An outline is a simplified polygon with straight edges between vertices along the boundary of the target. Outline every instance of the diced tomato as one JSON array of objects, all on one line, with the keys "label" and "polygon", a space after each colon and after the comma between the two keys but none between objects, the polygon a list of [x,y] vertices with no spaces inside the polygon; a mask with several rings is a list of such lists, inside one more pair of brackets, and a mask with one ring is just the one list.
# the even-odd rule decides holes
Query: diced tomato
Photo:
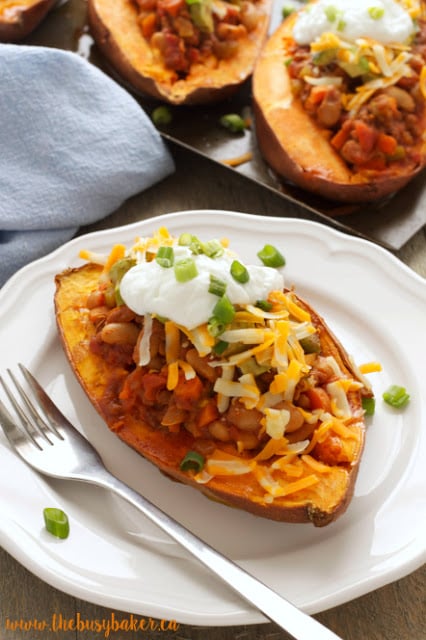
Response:
[{"label": "diced tomato", "polygon": [[224,19],[229,20],[227,21],[238,20],[240,17],[240,7],[236,4],[234,5],[230,3],[227,3],[226,8],[226,15]]},{"label": "diced tomato", "polygon": [[388,155],[392,155],[395,151],[397,147],[397,141],[393,136],[384,134],[385,133],[380,133],[378,137],[377,148],[382,152]]},{"label": "diced tomato", "polygon": [[185,0],[158,0],[158,10],[160,11],[162,10],[172,16],[176,17],[185,5]]},{"label": "diced tomato", "polygon": [[315,105],[316,105],[320,104],[326,95],[328,91],[328,87],[324,86],[314,86],[311,90],[309,96],[307,100],[310,104]]},{"label": "diced tomato", "polygon": [[156,22],[157,18],[155,13],[153,11],[142,18],[141,23],[141,27],[142,33],[145,38],[150,38],[156,30]]},{"label": "diced tomato", "polygon": [[218,419],[219,415],[217,404],[215,399],[210,399],[205,405],[201,407],[197,415],[197,425],[200,429],[205,426],[217,419]]},{"label": "diced tomato", "polygon": [[355,133],[358,140],[360,144],[362,150],[368,153],[372,151],[376,143],[378,135],[377,131],[372,127],[371,127],[360,120],[356,120],[354,124]]},{"label": "diced tomato", "polygon": [[331,412],[331,403],[330,398],[328,394],[324,388],[320,387],[315,387],[309,389],[305,392],[309,399],[310,405],[311,410],[317,409],[321,409],[327,412]]},{"label": "diced tomato", "polygon": [[320,86],[313,86],[310,91],[309,94],[304,102],[304,108],[309,114],[314,115],[316,114],[319,107],[323,101],[327,93],[327,88]]},{"label": "diced tomato", "polygon": [[193,409],[202,396],[203,390],[203,384],[198,376],[188,380],[187,381],[183,375],[180,375],[178,384],[173,392],[174,397],[177,407],[189,410]]},{"label": "diced tomato", "polygon": [[331,144],[335,149],[340,150],[348,139],[351,131],[352,125],[350,121],[346,121],[341,128],[333,137],[331,140]]},{"label": "diced tomato", "polygon": [[188,68],[188,61],[185,54],[185,48],[183,40],[175,34],[162,31],[164,36],[162,52],[163,53],[165,66],[176,71],[186,71]]}]

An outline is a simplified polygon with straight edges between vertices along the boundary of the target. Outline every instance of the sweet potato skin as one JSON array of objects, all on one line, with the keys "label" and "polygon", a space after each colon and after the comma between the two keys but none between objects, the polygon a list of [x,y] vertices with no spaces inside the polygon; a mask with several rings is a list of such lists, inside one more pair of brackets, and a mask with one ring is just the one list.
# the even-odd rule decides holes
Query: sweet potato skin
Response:
[{"label": "sweet potato skin", "polygon": [[55,4],[57,0],[24,0],[23,2],[9,3],[6,9],[0,9],[0,42],[19,42],[32,32],[42,21]]},{"label": "sweet potato skin", "polygon": [[[266,161],[278,175],[311,192],[332,200],[351,203],[359,203],[376,201],[401,189],[423,169],[426,163],[426,134],[419,142],[419,154],[423,161],[405,171],[381,172],[372,170],[361,175],[352,171],[333,148],[324,136],[323,132],[304,110],[299,100],[292,95],[289,75],[284,64],[286,57],[285,38],[291,38],[293,26],[298,14],[292,14],[278,28],[267,42],[257,62],[253,76],[253,107],[257,142],[262,155]],[[426,117],[422,128],[426,132]]]},{"label": "sweet potato skin", "polygon": [[206,104],[220,101],[232,95],[251,74],[259,52],[266,38],[272,4],[271,0],[260,0],[259,5],[264,11],[264,18],[260,20],[256,28],[243,39],[236,55],[229,59],[220,61],[216,69],[204,69],[199,66],[183,80],[172,81],[173,73],[155,59],[147,41],[142,36],[137,20],[137,12],[130,0],[88,0],[88,18],[91,31],[99,49],[117,72],[131,87],[141,93],[171,104],[182,105]]},{"label": "sweet potato skin", "polygon": [[[85,306],[88,293],[96,288],[101,269],[98,265],[89,263],[80,268],[67,270],[56,276],[55,310],[59,336],[66,355],[79,382],[93,405],[110,429],[122,440],[167,475],[200,491],[210,498],[272,520],[294,523],[312,523],[316,526],[323,526],[332,522],[345,511],[351,500],[364,444],[364,429],[359,427],[356,459],[349,468],[337,466],[321,480],[321,497],[315,502],[306,490],[298,492],[297,498],[277,498],[271,503],[265,503],[262,499],[264,492],[251,475],[220,477],[215,477],[207,484],[199,484],[188,474],[180,471],[180,463],[187,451],[193,448],[194,437],[185,430],[175,433],[153,428],[148,423],[117,411],[113,403],[105,401],[105,397],[117,397],[118,391],[128,374],[127,370],[109,365],[89,349],[89,341],[96,331],[88,316],[88,310]],[[333,355],[343,371],[350,371],[350,364],[346,352],[329,330],[322,319],[305,303],[298,299],[299,304],[311,313],[319,332],[322,348],[327,355]],[[359,393],[352,392],[349,399],[354,409],[361,409],[361,399]]]}]

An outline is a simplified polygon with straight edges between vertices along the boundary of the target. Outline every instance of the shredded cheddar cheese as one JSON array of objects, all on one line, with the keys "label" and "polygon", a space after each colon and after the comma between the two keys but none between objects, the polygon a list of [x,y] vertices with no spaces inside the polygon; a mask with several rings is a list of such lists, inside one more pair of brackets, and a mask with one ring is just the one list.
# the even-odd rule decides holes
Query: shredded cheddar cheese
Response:
[{"label": "shredded cheddar cheese", "polygon": [[378,362],[368,362],[370,363],[366,363],[359,365],[359,369],[362,374],[365,374],[382,371],[382,367],[380,363]]},{"label": "shredded cheddar cheese", "polygon": [[247,152],[237,156],[222,160],[222,163],[229,166],[234,167],[240,166],[242,164],[249,162],[253,159],[253,153],[251,152]]},{"label": "shredded cheddar cheese", "polygon": [[[358,85],[354,93],[350,93],[343,96],[343,107],[353,115],[357,112],[363,104],[369,100],[376,91],[395,84],[403,77],[410,77],[412,73],[409,63],[412,58],[409,46],[398,43],[382,44],[370,38],[357,38],[354,43],[348,42],[336,34],[325,32],[311,44],[311,51],[316,55],[329,51],[336,51],[337,60],[346,68],[355,68],[367,65],[372,78]],[[321,76],[317,77],[303,76],[306,82],[313,85],[320,85],[341,84],[341,78]]]},{"label": "shredded cheddar cheese", "polygon": [[104,265],[104,273],[107,273],[116,262],[124,257],[126,253],[126,246],[119,244],[113,245],[113,247]]}]

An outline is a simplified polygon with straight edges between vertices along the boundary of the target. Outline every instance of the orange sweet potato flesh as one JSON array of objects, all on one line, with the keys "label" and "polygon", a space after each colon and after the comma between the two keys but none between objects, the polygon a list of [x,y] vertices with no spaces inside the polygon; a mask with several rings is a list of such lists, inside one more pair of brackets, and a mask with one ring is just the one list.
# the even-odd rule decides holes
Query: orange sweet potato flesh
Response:
[{"label": "orange sweet potato flesh", "polygon": [[238,52],[230,58],[219,60],[214,68],[194,64],[186,78],[175,81],[174,72],[167,68],[151,48],[148,41],[143,37],[137,19],[137,11],[131,0],[88,0],[88,15],[91,31],[99,49],[123,79],[138,91],[171,104],[182,105],[206,104],[219,101],[233,94],[252,73],[254,65],[267,34],[272,3],[271,0],[259,0],[257,6],[264,12],[255,29],[239,40]]},{"label": "orange sweet potato flesh", "polygon": [[31,33],[40,23],[55,4],[57,0],[0,0],[0,42],[17,42],[21,40]]},{"label": "orange sweet potato flesh", "polygon": [[[294,13],[282,23],[267,42],[258,60],[253,76],[253,104],[256,132],[259,148],[266,162],[281,176],[306,190],[336,201],[356,203],[376,201],[401,189],[416,175],[423,169],[426,163],[426,136],[418,140],[418,149],[421,162],[401,170],[376,171],[371,170],[362,174],[352,171],[330,144],[323,131],[303,109],[300,101],[292,95],[289,75],[284,62],[288,57],[286,46],[286,37],[291,39],[293,26],[298,14]],[[424,115],[423,130],[426,130],[426,119]]]},{"label": "orange sweet potato flesh", "polygon": [[[197,483],[190,474],[181,471],[180,463],[187,451],[194,448],[194,435],[183,429],[176,433],[160,427],[154,428],[145,422],[117,409],[118,405],[118,394],[129,372],[124,368],[108,365],[100,356],[89,350],[89,342],[96,330],[93,324],[88,320],[87,295],[96,288],[102,268],[97,265],[89,263],[80,268],[67,270],[56,276],[55,308],[58,331],[65,353],[78,380],[93,405],[108,426],[117,436],[168,476],[193,487],[213,499],[262,517],[278,521],[294,523],[312,523],[316,526],[324,526],[333,521],[345,511],[351,500],[364,444],[364,425],[362,417],[352,426],[354,457],[350,464],[330,466],[329,472],[321,475],[319,484],[306,488],[286,497],[275,498],[270,504],[263,500],[264,492],[251,474],[222,477],[216,475],[206,484]],[[298,304],[311,313],[312,320],[318,330],[323,355],[333,355],[342,371],[353,377],[350,361],[344,349],[328,328],[323,319],[298,298]],[[361,410],[361,395],[354,391],[347,394],[353,410]]]}]

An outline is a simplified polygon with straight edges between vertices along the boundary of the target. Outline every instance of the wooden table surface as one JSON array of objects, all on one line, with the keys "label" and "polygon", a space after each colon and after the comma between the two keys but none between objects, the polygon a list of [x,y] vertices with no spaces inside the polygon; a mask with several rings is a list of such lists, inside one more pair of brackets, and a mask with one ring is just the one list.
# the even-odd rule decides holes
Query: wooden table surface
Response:
[{"label": "wooden table surface", "polygon": [[[260,187],[240,176],[234,171],[170,145],[178,166],[176,172],[167,179],[127,202],[115,213],[99,223],[81,231],[94,230],[123,224],[170,212],[193,209],[222,209],[263,215],[299,217],[301,211],[276,194]],[[67,595],[44,583],[20,565],[5,551],[0,548],[0,640],[47,640],[101,640],[106,634],[102,631],[78,630],[59,628],[50,631],[28,630],[29,623],[34,620],[51,622],[55,615],[72,622],[79,618],[86,621],[110,620],[113,613],[118,618],[128,618],[129,614],[104,608]],[[406,577],[355,600],[314,616],[345,640],[426,640],[426,570],[423,566]],[[176,629],[110,632],[110,637],[117,640],[128,640],[161,638],[180,640],[288,640],[289,636],[273,623],[256,625],[212,628],[180,624]],[[395,255],[420,275],[426,278],[426,236],[424,228]],[[301,217],[308,217],[304,211]]]}]

